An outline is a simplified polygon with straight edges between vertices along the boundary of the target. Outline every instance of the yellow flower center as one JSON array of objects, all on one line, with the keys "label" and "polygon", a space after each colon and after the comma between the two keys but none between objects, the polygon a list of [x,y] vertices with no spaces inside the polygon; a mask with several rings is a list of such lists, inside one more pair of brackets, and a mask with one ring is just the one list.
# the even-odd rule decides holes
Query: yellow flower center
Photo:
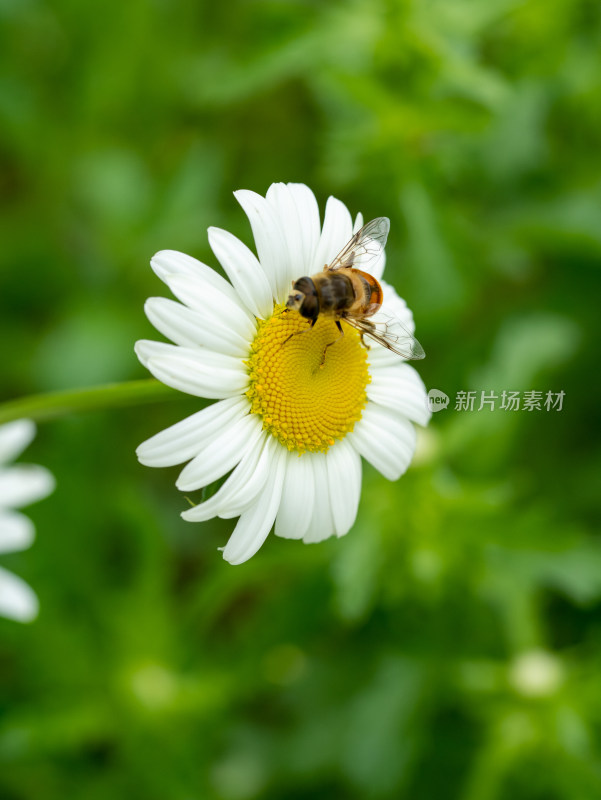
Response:
[{"label": "yellow flower center", "polygon": [[260,321],[249,359],[250,387],[246,393],[251,403],[251,412],[262,416],[264,428],[290,450],[323,452],[353,429],[366,403],[366,387],[370,380],[367,362],[367,352],[357,331],[344,322],[341,336],[333,319],[319,318],[314,326],[296,311],[277,305],[272,317]]}]

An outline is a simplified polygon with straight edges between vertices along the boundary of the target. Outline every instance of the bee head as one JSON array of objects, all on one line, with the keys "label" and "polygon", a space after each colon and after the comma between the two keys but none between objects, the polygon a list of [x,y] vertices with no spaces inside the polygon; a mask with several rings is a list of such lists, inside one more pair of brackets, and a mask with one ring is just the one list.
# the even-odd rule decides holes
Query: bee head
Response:
[{"label": "bee head", "polygon": [[300,311],[302,305],[305,298],[305,294],[298,290],[293,290],[293,292],[289,295],[286,303],[287,307]]},{"label": "bee head", "polygon": [[310,277],[305,276],[292,283],[292,291],[289,296],[286,304],[288,308],[291,308],[299,311],[303,317],[310,319],[316,319],[319,312],[319,302],[314,282]]}]

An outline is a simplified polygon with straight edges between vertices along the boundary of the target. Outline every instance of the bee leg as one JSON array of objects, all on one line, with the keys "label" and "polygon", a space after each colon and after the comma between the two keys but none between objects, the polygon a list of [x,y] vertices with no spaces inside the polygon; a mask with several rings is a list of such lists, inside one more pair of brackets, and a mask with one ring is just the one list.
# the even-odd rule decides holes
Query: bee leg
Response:
[{"label": "bee leg", "polygon": [[321,361],[319,367],[321,368],[324,366],[326,354],[327,349],[338,341],[344,334],[341,324],[339,319],[335,321],[337,327],[339,331],[339,336],[333,341],[329,343],[325,346]]},{"label": "bee leg", "polygon": [[292,338],[297,335],[309,332],[313,328],[317,321],[317,318],[313,320],[312,319],[310,327],[306,328],[305,330],[297,331],[289,335],[279,347],[282,347]]},{"label": "bee leg", "polygon": [[[363,321],[363,325],[371,331],[375,330],[375,326],[371,320],[365,319]],[[360,335],[360,340],[362,345],[368,350],[370,349],[370,345],[366,343],[365,338],[365,333],[363,330]]]}]

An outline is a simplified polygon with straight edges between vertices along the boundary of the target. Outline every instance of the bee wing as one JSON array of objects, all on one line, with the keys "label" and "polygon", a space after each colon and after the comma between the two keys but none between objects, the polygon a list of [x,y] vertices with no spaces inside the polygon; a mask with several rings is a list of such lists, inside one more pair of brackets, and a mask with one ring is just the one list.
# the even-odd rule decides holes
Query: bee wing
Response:
[{"label": "bee wing", "polygon": [[389,313],[379,310],[376,315],[368,318],[345,315],[344,320],[363,335],[370,338],[379,344],[408,360],[416,360],[425,358],[425,353],[420,343],[397,317]]},{"label": "bee wing", "polygon": [[359,230],[326,268],[327,272],[345,268],[355,268],[372,270],[383,254],[390,226],[390,220],[386,217],[379,217],[370,221]]}]

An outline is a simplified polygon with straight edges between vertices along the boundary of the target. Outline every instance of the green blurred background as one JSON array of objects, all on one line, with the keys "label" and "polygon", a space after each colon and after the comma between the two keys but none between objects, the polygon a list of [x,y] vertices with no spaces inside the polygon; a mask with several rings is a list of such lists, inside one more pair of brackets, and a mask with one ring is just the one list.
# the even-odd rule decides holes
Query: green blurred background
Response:
[{"label": "green blurred background", "polygon": [[[246,187],[264,193],[272,181],[303,181],[315,190],[322,209],[330,193],[369,217],[391,216],[387,276],[412,307],[428,358],[417,366],[427,385],[451,395],[451,407],[433,417],[409,474],[392,484],[367,467],[358,521],[346,538],[310,547],[272,537],[250,563],[231,568],[217,552],[233,527],[231,520],[192,525],[178,518],[186,503],[173,485],[178,470],[143,469],[133,455],[137,443],[200,407],[185,396],[133,409],[102,411],[45,423],[23,460],[46,464],[59,481],[55,495],[31,509],[39,537],[30,551],[3,557],[1,564],[26,578],[40,595],[41,614],[30,627],[0,619],[0,797],[4,800],[213,800],[368,798],[462,800],[586,800],[601,797],[601,548],[599,540],[598,368],[595,361],[601,243],[601,8],[596,0],[400,0],[166,2],[0,0],[0,321],[2,398],[146,376],[132,353],[135,339],[156,337],[142,310],[145,297],[167,293],[147,264],[155,250],[180,249],[215,265],[205,234],[209,224],[229,229],[251,244],[250,228],[231,191]],[[566,391],[562,412],[453,411],[456,391]]]}]

